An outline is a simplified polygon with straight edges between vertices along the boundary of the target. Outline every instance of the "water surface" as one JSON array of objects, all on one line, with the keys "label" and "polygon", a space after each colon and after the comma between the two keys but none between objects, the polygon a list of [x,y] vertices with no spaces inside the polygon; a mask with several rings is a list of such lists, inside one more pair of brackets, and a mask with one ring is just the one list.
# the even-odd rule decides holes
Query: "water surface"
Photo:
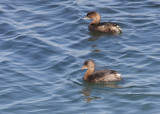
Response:
[{"label": "water surface", "polygon": [[[29,114],[115,114],[120,113],[135,114],[139,113],[152,114],[158,114],[160,111],[160,85],[159,87],[160,67],[160,28],[160,1],[156,0],[118,0],[101,0],[97,1],[83,0],[36,0],[32,1],[24,0],[1,0],[0,3],[0,82],[0,114],[20,114],[24,113]],[[98,69],[113,69],[118,71],[122,74],[123,80],[116,84],[97,84],[84,82],[82,79],[85,71],[80,69],[86,59],[91,59],[95,60]],[[89,31],[87,27],[91,20],[85,20],[81,19],[90,11],[98,11],[101,15],[103,21],[110,21],[118,23],[123,28],[123,33],[117,36],[100,34],[94,34]]]}]

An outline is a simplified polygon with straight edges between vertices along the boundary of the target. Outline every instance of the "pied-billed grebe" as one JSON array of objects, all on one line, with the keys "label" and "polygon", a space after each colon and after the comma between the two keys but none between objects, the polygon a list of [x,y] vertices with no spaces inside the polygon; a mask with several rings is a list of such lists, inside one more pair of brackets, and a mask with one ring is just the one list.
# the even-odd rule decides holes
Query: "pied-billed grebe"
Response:
[{"label": "pied-billed grebe", "polygon": [[108,82],[119,81],[123,78],[121,78],[119,73],[116,71],[107,69],[97,70],[95,72],[95,65],[94,61],[89,59],[90,60],[86,60],[84,63],[83,67],[80,69],[88,69],[83,78],[85,81],[94,82]]},{"label": "pied-billed grebe", "polygon": [[86,19],[92,19],[93,20],[90,24],[88,28],[89,28],[90,31],[95,31],[107,33],[114,34],[118,34],[122,33],[122,30],[118,24],[110,22],[101,22],[100,24],[101,17],[99,13],[94,11],[93,12],[89,12],[86,17],[83,18]]}]

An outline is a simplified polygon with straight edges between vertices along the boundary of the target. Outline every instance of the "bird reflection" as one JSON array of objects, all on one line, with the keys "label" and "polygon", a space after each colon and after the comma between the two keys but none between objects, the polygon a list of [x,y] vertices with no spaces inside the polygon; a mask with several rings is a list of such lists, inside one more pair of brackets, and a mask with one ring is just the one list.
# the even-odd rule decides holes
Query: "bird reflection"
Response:
[{"label": "bird reflection", "polygon": [[98,49],[94,49],[96,50],[92,50],[92,52],[100,52],[100,50]]},{"label": "bird reflection", "polygon": [[[90,41],[92,44],[91,44],[91,50],[92,52],[96,52],[97,53],[97,52],[101,52],[101,50],[99,48],[97,48],[98,47],[98,44],[96,44],[97,42],[96,41],[101,38],[104,38],[104,37],[111,38],[112,37],[113,38],[114,37],[114,38],[118,36],[116,34],[106,34],[107,33],[95,32],[95,31],[92,31],[88,33],[89,34],[90,38],[88,38],[88,41]],[[103,37],[102,37],[103,36]],[[103,51],[103,50],[102,50]]]},{"label": "bird reflection", "polygon": [[87,33],[93,37],[98,38],[102,36],[103,35],[107,35],[105,33],[97,32],[93,31],[89,31],[91,32]]},{"label": "bird reflection", "polygon": [[99,32],[92,32],[94,31],[90,32],[89,33],[91,37],[87,39],[89,40],[87,41],[91,41],[90,42],[94,44],[92,45],[91,46],[91,51],[94,52],[101,52],[101,50],[97,48],[98,46],[99,45],[95,44],[96,42],[95,41],[99,39],[103,34]]},{"label": "bird reflection", "polygon": [[95,41],[98,39],[94,38],[89,38],[88,41],[92,41],[90,42],[94,44],[91,45],[91,51],[94,52],[101,52],[101,50],[97,48],[98,46],[99,45],[95,44]]},{"label": "bird reflection", "polygon": [[[82,91],[82,92],[85,97],[83,100],[87,103],[91,103],[93,101],[91,100],[96,100],[101,99],[101,97],[95,96],[91,96],[91,94],[92,88],[90,87],[85,87],[87,88],[83,88]],[[112,83],[107,84],[109,83],[105,84],[105,83],[94,84],[96,83],[90,84],[88,85],[91,86],[101,87],[114,88],[123,88],[115,83],[116,82],[110,82]]]},{"label": "bird reflection", "polygon": [[84,88],[82,91],[82,93],[87,97],[82,100],[86,101],[86,103],[89,103],[93,100],[100,99],[102,98],[98,97],[90,96],[91,90],[91,88]]}]

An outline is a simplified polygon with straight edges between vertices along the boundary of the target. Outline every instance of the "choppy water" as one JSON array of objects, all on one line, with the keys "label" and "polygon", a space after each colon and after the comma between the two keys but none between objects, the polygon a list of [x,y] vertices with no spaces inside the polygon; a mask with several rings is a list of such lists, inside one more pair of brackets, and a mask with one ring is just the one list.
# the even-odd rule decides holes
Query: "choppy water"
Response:
[{"label": "choppy water", "polygon": [[[160,58],[160,0],[99,0],[95,1],[87,0],[7,0],[1,0],[0,3],[0,85],[0,114],[85,114],[154,114],[159,114],[160,112]],[[82,80],[85,71],[80,69],[85,59],[94,59],[97,64],[97,69],[101,69],[105,68],[117,70],[122,74],[123,80],[117,84],[112,85],[87,83]],[[82,19],[88,11],[96,11],[100,12],[103,21],[109,21],[116,22],[122,27],[123,31],[122,35],[117,36],[93,34],[89,32],[87,27],[90,21],[87,21]]]}]

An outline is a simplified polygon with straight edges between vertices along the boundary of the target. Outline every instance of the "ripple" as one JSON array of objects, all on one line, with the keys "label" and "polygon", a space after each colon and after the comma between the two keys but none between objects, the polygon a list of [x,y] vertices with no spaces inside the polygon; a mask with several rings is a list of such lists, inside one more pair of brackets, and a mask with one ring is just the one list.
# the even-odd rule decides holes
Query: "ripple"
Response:
[{"label": "ripple", "polygon": [[[0,113],[37,113],[41,114],[48,113],[72,113],[76,114],[83,113],[87,114],[91,113],[95,114],[100,113],[104,114],[108,113],[112,114],[121,113],[149,113],[159,113],[159,82],[158,78],[160,73],[159,68],[159,50],[160,44],[159,35],[159,7],[160,3],[156,0],[140,1],[136,0],[118,1],[113,0],[88,1],[81,0],[71,1],[62,0],[60,1],[56,0],[52,1],[46,0],[27,1],[23,0],[19,1],[1,0],[0,17],[0,74],[0,81],[1,85],[0,90],[1,104]],[[96,69],[112,69],[118,71],[122,74],[123,80],[117,83],[111,84],[100,84],[90,83],[83,81],[83,76],[85,71],[80,69],[85,59],[93,59],[96,63]],[[93,33],[88,30],[88,24],[91,22],[81,19],[90,11],[96,11],[100,12],[103,21],[108,21],[117,22],[122,28],[124,32],[120,35],[114,36],[110,35]]]},{"label": "ripple", "polygon": [[1,34],[7,33],[5,32],[8,31],[15,29],[16,28],[11,25],[7,23],[2,23],[3,24],[0,24],[1,27],[0,28]]}]

